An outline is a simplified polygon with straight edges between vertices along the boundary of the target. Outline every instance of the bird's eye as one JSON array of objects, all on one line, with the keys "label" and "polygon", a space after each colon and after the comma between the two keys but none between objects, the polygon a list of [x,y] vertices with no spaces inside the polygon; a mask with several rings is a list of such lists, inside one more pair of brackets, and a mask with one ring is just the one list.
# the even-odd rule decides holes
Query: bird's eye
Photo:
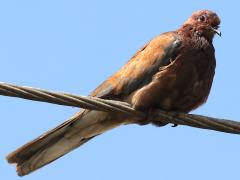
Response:
[{"label": "bird's eye", "polygon": [[201,15],[198,19],[198,21],[205,22],[206,20],[206,16],[205,15]]}]

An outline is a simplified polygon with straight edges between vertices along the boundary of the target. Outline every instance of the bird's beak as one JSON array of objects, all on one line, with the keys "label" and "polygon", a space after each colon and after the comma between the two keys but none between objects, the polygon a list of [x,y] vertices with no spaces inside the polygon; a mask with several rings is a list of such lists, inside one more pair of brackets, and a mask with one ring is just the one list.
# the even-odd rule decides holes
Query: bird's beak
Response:
[{"label": "bird's beak", "polygon": [[211,27],[211,30],[215,33],[219,35],[221,38],[221,31],[215,28]]}]

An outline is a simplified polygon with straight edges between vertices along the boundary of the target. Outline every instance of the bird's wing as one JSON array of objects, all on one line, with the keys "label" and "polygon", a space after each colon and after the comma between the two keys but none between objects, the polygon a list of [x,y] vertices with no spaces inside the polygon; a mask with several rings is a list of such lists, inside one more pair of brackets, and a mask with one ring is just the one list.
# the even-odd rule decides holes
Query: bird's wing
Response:
[{"label": "bird's wing", "polygon": [[125,97],[135,90],[142,87],[148,83],[152,80],[152,76],[159,70],[159,68],[167,65],[170,63],[170,59],[175,55],[181,44],[181,40],[176,32],[168,32],[158,36],[152,40],[142,48],[118,71],[110,77],[99,86],[92,92],[91,96],[102,97],[100,98],[118,99],[122,99],[122,97]]}]

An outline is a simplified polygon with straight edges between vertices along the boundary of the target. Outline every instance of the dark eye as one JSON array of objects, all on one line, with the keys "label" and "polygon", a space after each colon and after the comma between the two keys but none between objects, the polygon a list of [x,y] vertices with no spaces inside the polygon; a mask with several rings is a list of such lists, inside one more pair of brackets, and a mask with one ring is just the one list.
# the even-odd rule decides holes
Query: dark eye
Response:
[{"label": "dark eye", "polygon": [[200,21],[205,22],[206,20],[206,16],[205,15],[201,15],[198,19],[198,21]]}]

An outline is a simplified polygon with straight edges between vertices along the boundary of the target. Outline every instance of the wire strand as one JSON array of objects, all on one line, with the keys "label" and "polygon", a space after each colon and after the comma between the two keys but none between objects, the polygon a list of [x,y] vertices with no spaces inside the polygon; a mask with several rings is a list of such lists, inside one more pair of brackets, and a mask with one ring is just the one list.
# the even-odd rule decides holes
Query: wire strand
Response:
[{"label": "wire strand", "polygon": [[[117,113],[121,113],[132,116],[135,116],[141,119],[146,118],[146,113],[138,111],[133,109],[130,104],[124,102],[112,100],[107,100],[95,97],[85,96],[79,96],[71,94],[65,93],[61,93],[53,92],[36,88],[21,86],[14,85],[8,83],[0,82],[0,95],[5,96],[16,97],[31,100],[44,102],[61,105],[68,106],[78,107],[86,109],[103,111]],[[190,114],[174,112],[167,112],[162,110],[156,109],[149,115],[148,115],[152,122],[157,121],[155,122],[170,123],[180,125],[185,125],[198,128],[207,129],[223,132],[235,134],[240,134],[240,122],[230,120],[214,118],[205,116]]]}]

